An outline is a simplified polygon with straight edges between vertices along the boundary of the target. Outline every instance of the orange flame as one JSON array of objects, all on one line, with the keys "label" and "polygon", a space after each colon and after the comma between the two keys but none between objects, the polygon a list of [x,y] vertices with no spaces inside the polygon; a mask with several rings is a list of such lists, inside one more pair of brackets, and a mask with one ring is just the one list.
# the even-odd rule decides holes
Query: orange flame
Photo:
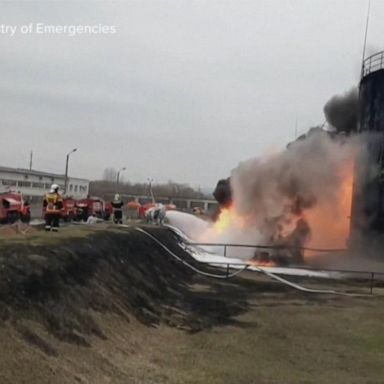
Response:
[{"label": "orange flame", "polygon": [[[353,161],[349,161],[341,170],[341,184],[335,187],[334,196],[330,197],[320,196],[315,206],[304,211],[301,216],[294,217],[285,224],[281,231],[282,237],[288,236],[296,227],[297,223],[300,219],[304,219],[309,226],[311,233],[309,241],[302,246],[306,247],[323,249],[346,248],[350,229],[350,220],[352,200],[354,165]],[[222,209],[217,221],[213,224],[211,235],[221,235],[234,229],[245,229],[249,225],[254,225],[254,221],[249,217],[243,216],[239,214],[234,203],[230,207]],[[276,264],[274,262],[255,257],[252,261],[256,265],[262,265],[271,266]],[[312,256],[313,252],[305,252],[304,257]],[[209,237],[209,233],[204,234]]]},{"label": "orange flame", "polygon": [[[350,224],[352,201],[354,173],[354,162],[350,159],[341,169],[340,175],[341,181],[339,186],[335,185],[334,195],[331,197],[321,196],[313,207],[304,211],[302,215],[291,221],[290,227],[284,228],[283,234],[291,232],[300,218],[304,219],[310,229],[310,237],[307,243],[303,244],[303,247],[323,249],[343,249],[347,247],[348,238],[350,233]],[[315,252],[305,250],[304,257],[313,256]]]},{"label": "orange flame", "polygon": [[274,261],[269,259],[263,260],[259,260],[255,258],[248,260],[248,264],[249,263],[255,266],[262,267],[275,267],[278,265]]},{"label": "orange flame", "polygon": [[232,226],[234,226],[238,228],[242,228],[244,226],[245,222],[244,218],[239,215],[234,205],[233,204],[227,208],[222,208],[218,218],[214,225],[214,229],[219,235],[227,230]]},{"label": "orange flame", "polygon": [[220,213],[217,221],[215,222],[214,227],[218,233],[221,233],[226,230],[230,226],[231,220],[231,213],[230,208],[223,208]]},{"label": "orange flame", "polygon": [[352,200],[353,180],[353,162],[349,162],[342,171],[342,183],[338,192],[336,201],[329,201],[325,200],[321,201],[312,209],[305,213],[305,217],[311,229],[311,239],[308,246],[315,248],[345,248],[347,243],[350,229],[350,221]]}]

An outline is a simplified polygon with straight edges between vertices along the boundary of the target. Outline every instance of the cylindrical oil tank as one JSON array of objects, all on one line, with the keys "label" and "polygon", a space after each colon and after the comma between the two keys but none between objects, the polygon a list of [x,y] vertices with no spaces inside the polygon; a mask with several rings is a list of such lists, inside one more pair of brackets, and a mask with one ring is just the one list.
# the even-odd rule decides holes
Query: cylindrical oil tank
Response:
[{"label": "cylindrical oil tank", "polygon": [[357,161],[355,167],[355,178],[352,205],[351,228],[351,241],[355,243],[361,243],[373,245],[377,244],[384,245],[384,235],[384,51],[371,56],[364,61],[363,65],[359,91],[359,133],[364,140],[366,152]]}]

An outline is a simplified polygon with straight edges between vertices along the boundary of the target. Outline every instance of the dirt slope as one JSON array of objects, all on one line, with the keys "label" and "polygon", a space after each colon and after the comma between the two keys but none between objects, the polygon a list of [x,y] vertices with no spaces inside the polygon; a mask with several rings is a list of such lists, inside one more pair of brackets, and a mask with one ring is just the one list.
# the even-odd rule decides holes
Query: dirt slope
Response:
[{"label": "dirt slope", "polygon": [[[199,276],[176,261],[144,235],[132,229],[99,228],[94,230],[87,228],[67,228],[57,235],[41,233],[0,242],[0,342],[2,346],[0,357],[0,383],[90,383],[95,384],[158,383],[213,383],[323,383],[336,382],[361,383],[382,383],[384,344],[382,336],[384,309],[382,296],[367,298],[354,298],[306,295],[248,272],[230,281],[215,280]],[[200,268],[209,268],[200,265],[178,247],[175,235],[165,228],[149,227],[150,231],[181,257]]]},{"label": "dirt slope", "polygon": [[[59,357],[54,339],[79,346],[90,347],[94,339],[107,340],[103,328],[96,319],[101,315],[116,316],[127,324],[133,320],[147,326],[154,327],[162,324],[193,332],[218,324],[229,324],[232,316],[240,313],[246,309],[246,302],[240,295],[233,301],[228,301],[216,295],[214,291],[222,289],[221,283],[210,281],[209,285],[215,290],[195,290],[192,286],[200,283],[204,285],[206,281],[176,261],[144,235],[132,229],[110,231],[106,230],[78,238],[64,236],[64,240],[57,239],[47,247],[44,242],[23,240],[1,246],[0,267],[0,307],[1,331],[7,335],[4,343],[11,334],[19,340],[14,347],[18,346],[21,339],[47,356]],[[153,233],[161,237],[166,244],[191,263],[198,264],[178,247],[173,233],[163,228],[148,228]],[[12,382],[14,373],[10,372],[8,379]]]}]

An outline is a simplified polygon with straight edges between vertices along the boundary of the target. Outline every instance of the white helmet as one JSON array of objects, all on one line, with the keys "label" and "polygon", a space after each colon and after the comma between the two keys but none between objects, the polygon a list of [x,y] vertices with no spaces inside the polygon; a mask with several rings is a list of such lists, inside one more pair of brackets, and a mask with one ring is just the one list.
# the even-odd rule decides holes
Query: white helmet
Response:
[{"label": "white helmet", "polygon": [[59,189],[59,185],[55,184],[52,184],[51,187],[51,191],[55,191]]},{"label": "white helmet", "polygon": [[115,194],[114,199],[115,200],[119,200],[120,196],[119,194]]}]

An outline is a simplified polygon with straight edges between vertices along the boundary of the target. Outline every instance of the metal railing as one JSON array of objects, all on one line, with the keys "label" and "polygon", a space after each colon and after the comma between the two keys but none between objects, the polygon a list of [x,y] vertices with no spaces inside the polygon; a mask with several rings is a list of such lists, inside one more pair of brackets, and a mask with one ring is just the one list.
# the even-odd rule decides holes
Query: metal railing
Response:
[{"label": "metal railing", "polygon": [[[349,251],[346,249],[324,249],[301,247],[273,246],[275,245],[249,245],[243,244],[221,243],[193,242],[184,242],[185,245],[190,246],[195,246],[199,247],[202,246],[223,247],[223,256],[228,258],[228,248],[243,248],[266,249],[274,249],[280,250],[284,249],[291,250],[315,251],[321,253],[321,252],[332,253],[343,253]],[[279,268],[290,269],[298,269],[321,272],[334,272],[345,275],[349,277],[358,276],[363,280],[369,282],[369,290],[371,295],[373,294],[374,282],[383,282],[384,278],[384,272],[364,270],[339,269],[327,268],[318,268],[310,266],[299,266],[284,266]],[[243,263],[229,263],[217,261],[213,261],[211,265],[221,265],[226,267],[226,274],[229,275],[231,270],[235,267],[245,267],[247,268],[258,265],[246,261]],[[230,256],[230,258],[236,258],[236,256]]]},{"label": "metal railing", "polygon": [[298,250],[316,252],[329,252],[327,253],[336,252],[345,252],[349,250],[346,248],[321,248],[299,247],[283,245],[271,245],[249,244],[227,243],[196,242],[185,242],[185,244],[195,246],[214,246],[223,247],[225,254],[227,248],[231,247],[244,248],[266,249],[285,250]]},{"label": "metal railing", "polygon": [[379,70],[384,69],[384,51],[381,51],[367,58],[363,61],[361,76],[361,78],[362,78],[373,72],[375,72]]}]

